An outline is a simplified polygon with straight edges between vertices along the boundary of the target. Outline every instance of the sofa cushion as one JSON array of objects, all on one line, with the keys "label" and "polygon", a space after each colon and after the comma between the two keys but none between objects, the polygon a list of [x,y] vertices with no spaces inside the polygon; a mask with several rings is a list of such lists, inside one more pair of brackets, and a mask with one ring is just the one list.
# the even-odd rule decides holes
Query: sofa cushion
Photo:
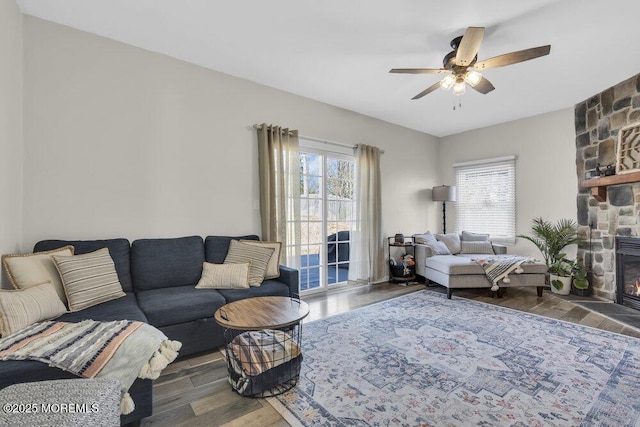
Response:
[{"label": "sofa cushion", "polygon": [[265,280],[260,287],[252,287],[249,289],[222,289],[217,291],[223,296],[227,303],[252,297],[271,296],[279,296],[290,297],[290,291],[289,286],[276,280]]},{"label": "sofa cushion", "polygon": [[67,246],[61,248],[43,252],[27,254],[8,254],[2,255],[2,263],[8,278],[15,289],[24,289],[50,281],[62,302],[66,304],[66,296],[63,288],[62,281],[51,256],[56,255],[62,255],[71,256],[74,252],[73,246]]},{"label": "sofa cushion", "polygon": [[154,239],[143,239],[135,240],[131,246],[131,273],[135,292],[161,288],[194,285],[198,282],[202,274],[202,267],[204,260],[204,247],[202,238],[198,236],[189,237]]},{"label": "sofa cushion", "polygon": [[[475,274],[484,275],[484,269],[473,259],[478,259],[486,256],[486,254],[471,254],[467,255],[441,255],[428,257],[425,262],[426,267],[439,271],[444,274],[451,275],[471,275]],[[546,273],[547,269],[546,264],[537,262],[533,263],[526,262],[520,265],[524,269],[523,274],[540,273]]]},{"label": "sofa cushion", "polygon": [[413,235],[415,243],[420,244],[435,244],[437,241],[436,237],[430,232],[428,231],[422,234],[415,234]]},{"label": "sofa cushion", "polygon": [[131,293],[127,293],[124,297],[102,303],[88,308],[81,311],[69,313],[65,314],[56,320],[68,322],[79,322],[83,320],[90,319],[98,321],[105,321],[124,320],[139,321],[148,323],[148,320],[138,305],[135,294]]},{"label": "sofa cushion", "polygon": [[151,325],[158,327],[178,324],[205,318],[212,318],[216,310],[226,303],[224,298],[217,290],[209,289],[197,289],[193,286],[178,286],[144,291],[136,293],[140,307],[145,314]]},{"label": "sofa cushion", "polygon": [[119,281],[124,291],[129,292],[133,291],[130,268],[130,242],[126,239],[120,237],[115,239],[101,240],[89,240],[85,241],[79,240],[46,240],[38,242],[34,248],[34,252],[45,251],[60,248],[71,244],[74,248],[74,254],[79,255],[93,252],[102,248],[108,248],[110,255],[114,262]]},{"label": "sofa cushion", "polygon": [[437,240],[444,243],[452,254],[457,254],[461,252],[460,236],[456,233],[449,233],[445,234],[435,234]]},{"label": "sofa cushion", "polygon": [[112,258],[110,256],[108,248],[103,248],[87,254],[68,256],[52,256],[62,279],[70,311],[79,311],[104,302],[123,297],[125,294],[119,281]]},{"label": "sofa cushion", "polygon": [[223,263],[227,255],[231,240],[259,240],[258,235],[247,235],[245,236],[239,236],[235,237],[225,236],[207,236],[205,239],[205,255],[206,261],[210,263],[221,264]]}]

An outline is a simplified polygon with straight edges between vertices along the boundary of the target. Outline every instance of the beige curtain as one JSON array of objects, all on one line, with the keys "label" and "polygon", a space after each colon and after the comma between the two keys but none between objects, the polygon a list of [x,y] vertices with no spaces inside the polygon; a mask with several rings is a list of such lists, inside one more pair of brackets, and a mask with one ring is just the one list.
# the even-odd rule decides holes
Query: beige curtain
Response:
[{"label": "beige curtain", "polygon": [[351,244],[350,251],[349,280],[353,281],[373,283],[384,280],[387,274],[387,269],[384,254],[384,237],[382,231],[381,204],[380,150],[376,147],[361,144],[356,147],[356,174],[355,178],[356,194],[356,222]]},{"label": "beige curtain", "polygon": [[300,190],[299,151],[298,131],[288,129],[273,125],[262,124],[257,127],[259,154],[260,203],[262,234],[262,239],[266,241],[277,241],[283,243],[283,255],[287,258],[282,263],[292,267],[298,267],[300,232],[300,221],[299,194]]}]

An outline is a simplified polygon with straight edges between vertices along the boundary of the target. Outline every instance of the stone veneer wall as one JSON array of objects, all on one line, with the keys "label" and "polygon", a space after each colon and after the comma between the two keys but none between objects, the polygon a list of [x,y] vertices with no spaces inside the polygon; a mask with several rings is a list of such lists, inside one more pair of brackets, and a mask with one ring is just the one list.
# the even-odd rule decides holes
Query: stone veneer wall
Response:
[{"label": "stone veneer wall", "polygon": [[[614,300],[616,291],[615,276],[615,236],[639,236],[640,216],[640,183],[630,183],[607,187],[607,200],[601,203],[591,197],[589,189],[579,190],[577,197],[577,215],[579,227],[579,236],[586,241],[578,246],[578,259],[584,260],[589,265],[588,237],[590,224],[594,227],[592,231],[591,250],[594,294]],[[575,106],[576,152],[576,167],[579,183],[585,179],[585,172],[595,170],[597,162],[603,168],[610,164],[616,164],[616,148],[619,130],[628,125],[640,122],[640,73],[580,103]]]}]

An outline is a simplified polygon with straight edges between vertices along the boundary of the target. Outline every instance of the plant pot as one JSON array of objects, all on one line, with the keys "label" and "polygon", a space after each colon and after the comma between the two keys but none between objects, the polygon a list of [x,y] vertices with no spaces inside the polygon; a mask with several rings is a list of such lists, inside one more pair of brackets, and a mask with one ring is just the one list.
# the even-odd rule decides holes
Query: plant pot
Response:
[{"label": "plant pot", "polygon": [[571,292],[573,294],[579,296],[590,296],[593,294],[592,281],[592,273],[588,271],[587,275],[588,287],[586,288],[576,288],[575,284],[572,283]]},{"label": "plant pot", "polygon": [[554,274],[550,274],[550,282],[551,292],[562,295],[568,295],[571,291],[571,285],[572,277],[570,276],[564,277],[566,276],[558,276]]}]

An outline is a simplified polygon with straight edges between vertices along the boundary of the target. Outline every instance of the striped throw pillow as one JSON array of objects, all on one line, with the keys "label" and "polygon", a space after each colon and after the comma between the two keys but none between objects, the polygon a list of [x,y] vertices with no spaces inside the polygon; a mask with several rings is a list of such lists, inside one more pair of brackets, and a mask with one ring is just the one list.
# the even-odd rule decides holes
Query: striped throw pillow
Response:
[{"label": "striped throw pillow", "polygon": [[107,247],[90,253],[72,256],[52,256],[62,279],[70,311],[75,312],[111,300],[125,296],[118,278],[113,260],[110,255]]},{"label": "striped throw pillow", "polygon": [[218,264],[203,262],[203,272],[201,278],[195,288],[204,289],[224,289],[249,288],[249,273],[250,263],[232,264]]},{"label": "striped throw pillow", "polygon": [[263,282],[269,261],[274,251],[274,248],[249,245],[236,240],[231,240],[229,249],[223,264],[237,264],[250,263],[249,274],[249,285],[255,287],[260,286]]},{"label": "striped throw pillow", "polygon": [[275,248],[269,261],[265,275],[264,279],[274,279],[280,277],[280,271],[279,269],[282,244],[281,242],[270,242],[266,241],[246,240],[240,240],[240,242],[250,245]]},{"label": "striped throw pillow", "polygon": [[494,249],[493,251],[492,243],[488,241],[461,241],[461,254],[494,254]]},{"label": "striped throw pillow", "polygon": [[66,308],[58,296],[54,287],[50,282],[48,282],[20,290],[4,290],[0,291],[0,333],[2,337],[6,337],[20,330],[37,322],[48,320],[58,317],[66,312]]}]

